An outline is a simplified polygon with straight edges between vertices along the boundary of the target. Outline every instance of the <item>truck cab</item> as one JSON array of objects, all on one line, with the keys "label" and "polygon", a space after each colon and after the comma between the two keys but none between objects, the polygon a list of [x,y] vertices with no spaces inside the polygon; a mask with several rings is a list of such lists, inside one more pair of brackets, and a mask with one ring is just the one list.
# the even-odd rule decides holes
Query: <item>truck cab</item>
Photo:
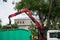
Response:
[{"label": "truck cab", "polygon": [[60,30],[48,30],[47,33],[47,40],[60,40]]}]

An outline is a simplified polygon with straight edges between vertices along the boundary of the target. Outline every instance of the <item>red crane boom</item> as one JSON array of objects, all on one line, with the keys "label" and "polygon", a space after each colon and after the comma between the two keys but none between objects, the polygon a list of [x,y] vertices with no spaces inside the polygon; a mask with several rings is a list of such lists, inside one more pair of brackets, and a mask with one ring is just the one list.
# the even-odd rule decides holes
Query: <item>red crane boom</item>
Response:
[{"label": "red crane boom", "polygon": [[11,18],[17,15],[21,14],[25,12],[35,24],[38,28],[40,32],[39,39],[40,40],[44,39],[43,38],[42,29],[42,25],[40,24],[39,23],[33,16],[31,11],[27,8],[23,8],[25,9],[18,10],[20,11],[13,14],[9,15],[9,18],[8,16],[10,23],[9,21],[9,25],[11,22],[10,18]]}]

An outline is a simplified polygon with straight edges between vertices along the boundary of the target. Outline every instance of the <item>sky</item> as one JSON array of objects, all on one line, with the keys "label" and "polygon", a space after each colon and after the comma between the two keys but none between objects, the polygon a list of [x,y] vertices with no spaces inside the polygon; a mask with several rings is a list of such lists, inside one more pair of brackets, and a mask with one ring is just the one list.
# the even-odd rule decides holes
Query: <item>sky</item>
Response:
[{"label": "sky", "polygon": [[[17,12],[14,8],[15,4],[13,5],[12,3],[13,1],[18,2],[20,0],[9,0],[6,2],[2,2],[4,1],[0,0],[0,18],[2,21],[2,25],[5,25],[9,23],[8,17],[9,15],[14,13]],[[25,13],[23,14],[21,14],[15,17],[11,18],[12,22],[12,25],[14,23],[14,19],[19,18],[26,18],[27,16]]]}]

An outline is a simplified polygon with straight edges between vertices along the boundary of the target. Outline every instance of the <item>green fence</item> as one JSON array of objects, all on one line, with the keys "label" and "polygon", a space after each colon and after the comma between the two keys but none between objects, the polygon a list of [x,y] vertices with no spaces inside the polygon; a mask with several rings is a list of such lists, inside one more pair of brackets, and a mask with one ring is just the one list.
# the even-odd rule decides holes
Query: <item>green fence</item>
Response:
[{"label": "green fence", "polygon": [[10,29],[8,30],[0,30],[0,40],[30,40],[31,32],[29,30],[21,29]]}]

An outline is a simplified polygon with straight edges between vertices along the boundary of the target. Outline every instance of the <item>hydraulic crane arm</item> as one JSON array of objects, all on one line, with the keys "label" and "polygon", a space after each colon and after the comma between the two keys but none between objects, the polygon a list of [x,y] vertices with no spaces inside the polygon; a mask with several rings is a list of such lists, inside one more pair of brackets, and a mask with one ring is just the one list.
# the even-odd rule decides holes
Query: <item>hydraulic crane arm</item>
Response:
[{"label": "hydraulic crane arm", "polygon": [[33,16],[31,11],[27,8],[23,9],[20,10],[20,11],[10,15],[9,15],[8,19],[9,18],[11,24],[11,22],[10,18],[11,18],[17,15],[21,14],[25,12],[31,19],[39,29],[40,31],[40,35],[39,40],[42,40],[42,25],[40,24],[39,23]]}]

